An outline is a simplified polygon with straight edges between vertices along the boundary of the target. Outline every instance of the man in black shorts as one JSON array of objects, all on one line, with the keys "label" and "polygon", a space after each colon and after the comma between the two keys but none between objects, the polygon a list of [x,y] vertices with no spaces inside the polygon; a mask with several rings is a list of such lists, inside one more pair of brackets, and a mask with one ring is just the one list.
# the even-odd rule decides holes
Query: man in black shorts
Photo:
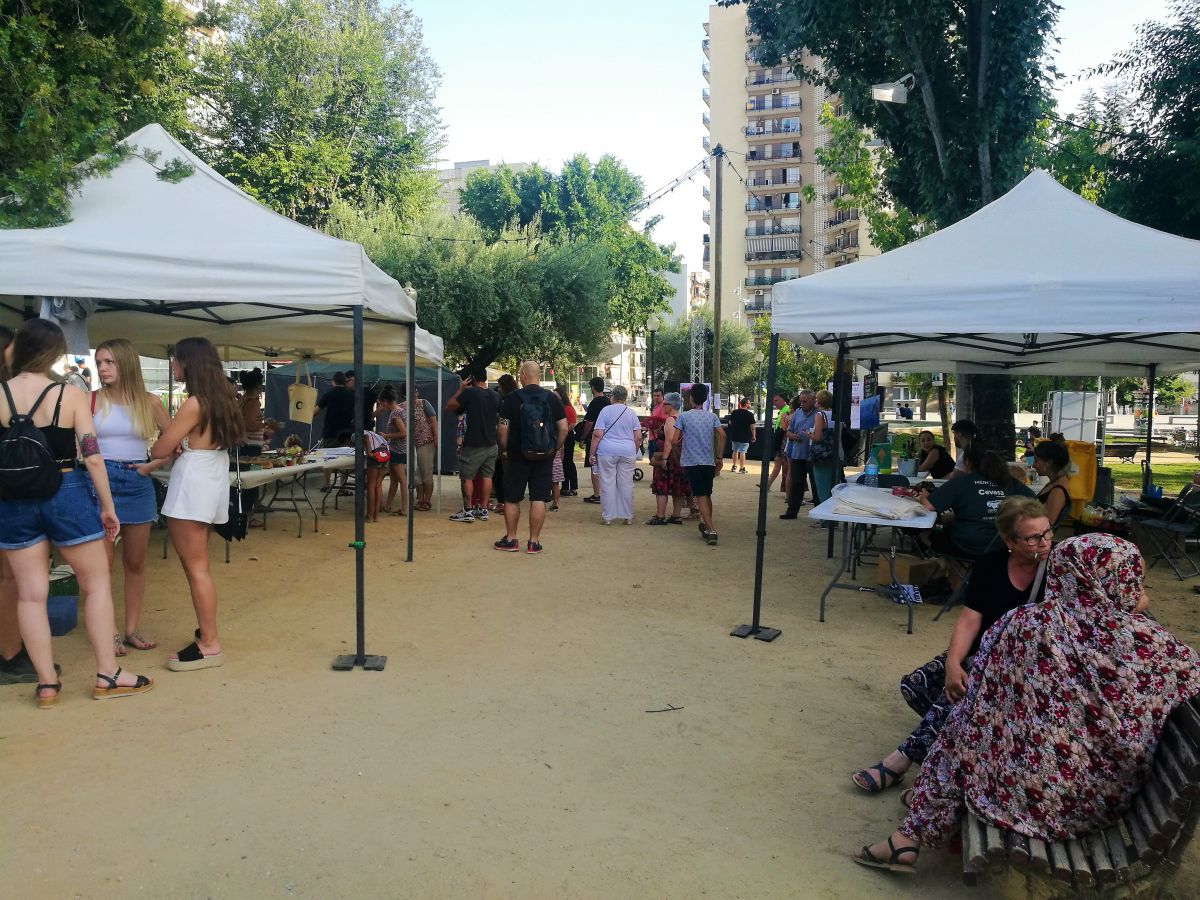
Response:
[{"label": "man in black shorts", "polygon": [[[593,397],[587,406],[578,441],[584,446],[585,467],[591,469],[590,456],[591,435],[601,410],[609,405],[610,401],[604,393],[604,378],[594,377],[589,382]],[[593,491],[591,496],[584,498],[584,502],[593,503],[600,503],[599,479],[596,473],[592,471],[591,476]]]},{"label": "man in black shorts", "polygon": [[539,539],[552,489],[553,456],[538,460],[527,460],[522,453],[521,410],[523,405],[530,402],[544,404],[553,423],[557,449],[564,445],[567,429],[566,415],[561,401],[555,392],[547,391],[540,386],[541,366],[532,360],[521,363],[518,375],[522,388],[505,396],[501,406],[497,436],[499,444],[505,453],[504,502],[505,536],[494,544],[495,549],[515,553],[520,549],[516,536],[520,518],[520,506],[528,486],[530,503],[529,534],[526,550],[530,555],[543,551]]}]

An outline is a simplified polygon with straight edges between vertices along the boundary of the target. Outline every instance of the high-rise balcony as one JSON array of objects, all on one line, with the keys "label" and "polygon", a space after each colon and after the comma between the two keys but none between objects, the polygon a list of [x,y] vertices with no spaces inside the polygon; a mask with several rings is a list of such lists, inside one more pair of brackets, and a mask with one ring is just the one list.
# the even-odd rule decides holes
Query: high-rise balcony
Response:
[{"label": "high-rise balcony", "polygon": [[768,292],[764,291],[762,295],[756,295],[743,300],[743,310],[749,316],[756,316],[771,312],[772,307],[771,298]]},{"label": "high-rise balcony", "polygon": [[707,58],[710,54],[710,38],[706,37],[706,38],[702,40],[702,50]]},{"label": "high-rise balcony", "polygon": [[710,188],[705,184],[702,188],[702,195],[705,200],[708,200],[710,197]]},{"label": "high-rise balcony", "polygon": [[702,219],[705,224],[709,224],[711,216],[709,208],[702,211]]},{"label": "high-rise balcony", "polygon": [[[802,99],[777,96],[764,96],[747,100],[746,107],[748,112],[758,112],[778,110],[791,110],[798,111],[803,109]],[[779,89],[775,88],[772,93],[778,93]]]},{"label": "high-rise balcony", "polygon": [[857,223],[859,219],[859,212],[856,208],[852,210],[840,210],[826,222],[826,228],[831,229],[849,226]]},{"label": "high-rise balcony", "polygon": [[751,277],[746,278],[744,283],[746,287],[768,287],[782,281],[788,280],[793,276],[775,275]]},{"label": "high-rise balcony", "polygon": [[745,253],[745,261],[751,264],[758,263],[764,264],[769,263],[777,265],[781,263],[794,262],[798,263],[802,258],[802,252],[798,245],[795,249],[759,252],[749,251]]},{"label": "high-rise balcony", "polygon": [[835,240],[826,244],[826,255],[835,253],[852,251],[859,249],[859,240],[857,234],[849,234],[851,235],[840,236]]},{"label": "high-rise balcony", "polygon": [[702,64],[702,74],[706,81],[710,80],[710,76],[711,72],[709,63],[706,62]]},{"label": "high-rise balcony", "polygon": [[781,135],[796,136],[802,134],[802,125],[798,123],[786,123],[779,121],[755,123],[745,126],[744,132],[748,138],[752,140],[758,139],[767,140]]},{"label": "high-rise balcony", "polygon": [[764,203],[756,199],[751,199],[746,205],[746,211],[752,213],[768,213],[797,211],[801,208],[801,204],[799,200],[771,203]]},{"label": "high-rise balcony", "polygon": [[707,88],[702,89],[702,98],[706,105],[710,105],[711,101],[710,90]]},{"label": "high-rise balcony", "polygon": [[761,72],[755,72],[747,76],[746,85],[753,91],[785,84],[796,84],[802,81],[799,77],[789,72],[788,73],[771,75]]},{"label": "high-rise balcony", "polygon": [[702,145],[703,149],[707,152],[711,152],[711,141],[709,136],[702,136]]},{"label": "high-rise balcony", "polygon": [[746,229],[744,234],[748,237],[766,237],[784,235],[798,235],[802,233],[802,229],[800,225],[768,225],[764,223],[758,223],[758,227],[753,226]]},{"label": "high-rise balcony", "polygon": [[[790,160],[801,160],[802,154],[798,146],[788,146],[781,148],[770,148],[760,147],[750,149],[746,157],[746,161],[749,166],[781,165]],[[765,155],[768,148],[774,151],[769,155]]]},{"label": "high-rise balcony", "polygon": [[702,124],[706,129],[710,128],[711,123],[711,119],[708,113],[702,113]]},{"label": "high-rise balcony", "polygon": [[799,175],[795,175],[783,177],[768,177],[759,175],[751,177],[746,183],[751,190],[760,190],[770,188],[777,188],[781,186],[798,185],[802,183],[802,179]]}]

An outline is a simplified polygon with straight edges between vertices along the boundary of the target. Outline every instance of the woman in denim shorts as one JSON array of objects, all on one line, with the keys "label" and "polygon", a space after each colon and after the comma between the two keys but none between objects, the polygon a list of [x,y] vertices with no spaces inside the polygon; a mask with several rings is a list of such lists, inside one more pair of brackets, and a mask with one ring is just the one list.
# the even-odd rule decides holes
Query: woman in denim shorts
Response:
[{"label": "woman in denim shorts", "polygon": [[[150,690],[154,683],[144,676],[124,672],[117,666],[112,637],[115,629],[108,558],[103,543],[114,541],[120,526],[110,491],[104,461],[100,454],[87,396],[77,388],[52,381],[52,367],[68,350],[61,329],[47,321],[32,318],[21,325],[8,352],[12,376],[5,381],[0,396],[0,435],[7,429],[14,411],[30,415],[43,435],[61,471],[61,483],[55,494],[45,499],[0,498],[0,549],[4,550],[17,585],[19,629],[38,676],[35,698],[41,709],[55,705],[62,687],[55,670],[47,608],[50,541],[54,543],[60,556],[73,568],[82,595],[86,596],[85,620],[96,663],[95,699],[122,697]],[[77,467],[76,440],[86,472]]]},{"label": "woman in denim shorts", "polygon": [[[153,649],[157,644],[143,636],[138,630],[143,603],[145,580],[144,571],[152,525],[158,517],[155,489],[149,472],[164,465],[167,460],[148,461],[148,445],[168,424],[169,418],[160,400],[146,391],[136,350],[128,340],[116,339],[101,343],[94,354],[101,388],[90,396],[95,426],[120,527],[124,585],[125,622],[123,630],[113,636],[116,656],[126,656],[126,646],[139,650]],[[111,562],[115,546],[106,544]]]}]

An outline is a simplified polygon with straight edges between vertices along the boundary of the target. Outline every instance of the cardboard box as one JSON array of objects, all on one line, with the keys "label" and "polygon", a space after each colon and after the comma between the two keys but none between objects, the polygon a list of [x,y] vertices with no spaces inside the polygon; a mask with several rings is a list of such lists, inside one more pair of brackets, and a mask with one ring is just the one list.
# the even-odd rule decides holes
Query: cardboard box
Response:
[{"label": "cardboard box", "polygon": [[[943,574],[941,563],[936,559],[926,560],[911,554],[897,554],[895,561],[896,580],[901,584],[926,585],[938,579]],[[878,583],[882,585],[890,584],[889,561],[886,551],[880,554],[878,565]]]}]

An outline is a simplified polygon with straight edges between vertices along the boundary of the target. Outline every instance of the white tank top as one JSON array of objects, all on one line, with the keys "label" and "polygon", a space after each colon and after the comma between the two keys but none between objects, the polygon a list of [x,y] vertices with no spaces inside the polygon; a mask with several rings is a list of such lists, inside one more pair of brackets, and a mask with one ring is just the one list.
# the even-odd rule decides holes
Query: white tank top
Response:
[{"label": "white tank top", "polygon": [[136,431],[126,406],[110,403],[103,405],[97,403],[94,418],[99,447],[102,456],[107,460],[136,462],[141,462],[147,459],[148,441]]}]

